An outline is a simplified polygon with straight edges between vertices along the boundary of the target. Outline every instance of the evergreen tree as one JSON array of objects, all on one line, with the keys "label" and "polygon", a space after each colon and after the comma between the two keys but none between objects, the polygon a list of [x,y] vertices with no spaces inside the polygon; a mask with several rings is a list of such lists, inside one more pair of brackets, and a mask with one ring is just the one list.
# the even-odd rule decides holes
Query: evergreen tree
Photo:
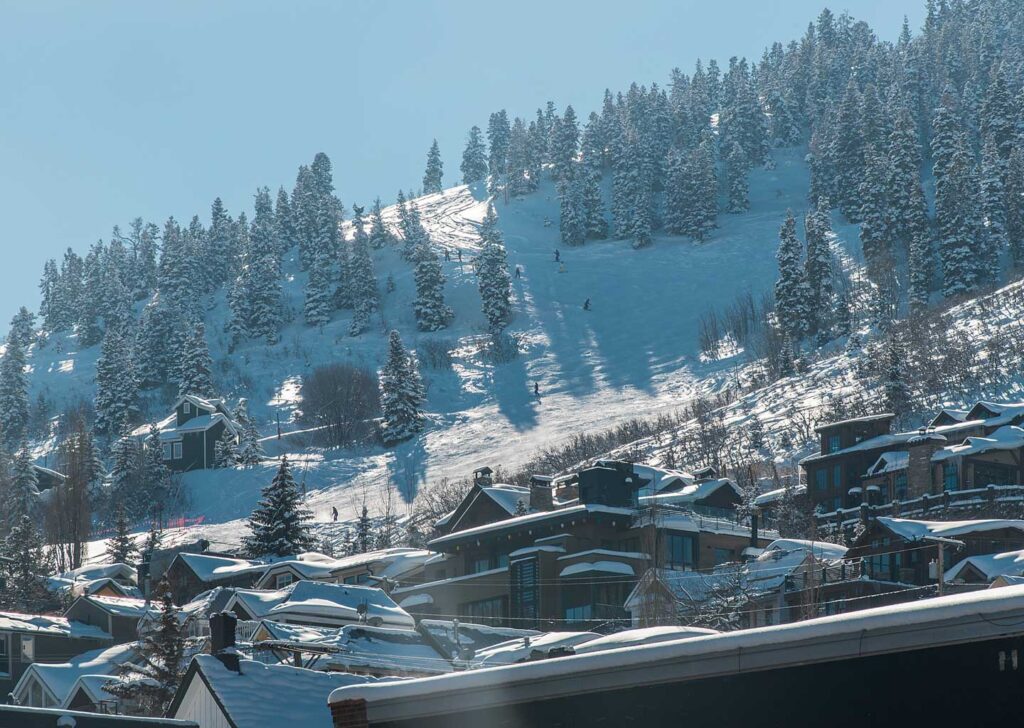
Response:
[{"label": "evergreen tree", "polygon": [[414,311],[419,329],[423,331],[434,331],[446,328],[453,315],[452,310],[445,304],[443,291],[445,280],[438,256],[424,239],[418,245],[415,254],[415,265],[414,276],[417,294],[414,304]]},{"label": "evergreen tree", "polygon": [[193,290],[192,261],[180,227],[172,216],[165,223],[163,234],[161,254],[158,271],[158,287],[161,294],[172,306],[179,310],[188,305],[194,299]]},{"label": "evergreen tree", "polygon": [[908,259],[909,287],[908,296],[911,312],[918,313],[926,309],[929,302],[932,278],[933,260],[933,252],[930,236],[928,230],[920,230],[911,241]]},{"label": "evergreen tree", "polygon": [[167,305],[161,293],[157,292],[144,308],[133,344],[131,357],[139,386],[149,388],[161,385],[174,377],[174,369],[177,353],[175,345],[181,329],[178,324],[179,318],[176,311]]},{"label": "evergreen tree", "polygon": [[60,331],[64,324],[64,317],[61,282],[55,259],[48,259],[44,265],[44,270],[39,286],[41,298],[40,303],[40,311],[43,327],[49,331]]},{"label": "evergreen tree", "polygon": [[[22,441],[13,462],[9,478],[11,486],[9,496],[4,502],[9,511],[11,517],[5,520],[12,527],[23,515],[33,516],[39,496],[38,479],[35,468],[27,442]],[[7,474],[3,473],[0,477],[7,480]],[[0,453],[0,457],[6,457],[6,453]]]},{"label": "evergreen tree", "polygon": [[443,187],[442,184],[443,164],[441,158],[438,144],[436,139],[434,139],[427,156],[426,168],[423,179],[423,194],[434,194],[442,192]]},{"label": "evergreen tree", "polygon": [[498,184],[506,169],[510,135],[511,131],[508,116],[505,109],[490,115],[487,133],[489,150],[488,165],[488,172],[492,178],[491,184]]},{"label": "evergreen tree", "polygon": [[726,158],[728,197],[727,211],[731,213],[745,212],[749,208],[749,191],[747,179],[748,159],[743,148],[735,141],[730,146]]},{"label": "evergreen tree", "polygon": [[943,278],[942,293],[947,298],[957,296],[975,290],[978,284],[976,246],[981,226],[977,203],[978,185],[973,163],[963,133],[952,140],[952,149],[948,161],[940,165],[938,157],[947,150],[935,149],[936,200],[935,204],[939,249]]},{"label": "evergreen tree", "polygon": [[980,189],[982,219],[982,234],[978,244],[977,275],[980,284],[993,285],[999,280],[1001,269],[1000,262],[1004,253],[1008,247],[1008,238],[1006,228],[1006,201],[1002,171],[1003,164],[1000,158],[996,137],[993,132],[986,137],[982,155]]},{"label": "evergreen tree", "polygon": [[335,298],[333,278],[333,267],[326,252],[318,251],[316,255],[316,262],[310,267],[308,280],[305,293],[303,312],[306,323],[312,326],[322,327],[330,320]]},{"label": "evergreen tree", "polygon": [[585,240],[587,229],[585,214],[583,207],[583,192],[580,180],[582,172],[577,170],[576,172],[565,172],[558,185],[560,209],[559,227],[562,244],[573,247],[583,245]]},{"label": "evergreen tree", "polygon": [[906,414],[910,403],[910,396],[903,369],[903,363],[906,357],[898,340],[895,336],[890,336],[886,341],[884,349],[885,360],[884,377],[882,384],[884,390],[885,404],[887,410],[901,416]]},{"label": "evergreen tree", "polygon": [[205,333],[205,327],[202,321],[196,321],[191,328],[191,332],[184,342],[178,374],[179,396],[192,395],[207,398],[216,397],[216,390],[212,381],[212,361],[208,348]]},{"label": "evergreen tree", "polygon": [[553,177],[557,180],[564,180],[569,176],[573,162],[576,157],[579,140],[579,129],[577,119],[572,106],[567,106],[563,116],[551,133],[551,141],[549,153]]},{"label": "evergreen tree", "polygon": [[795,340],[800,339],[807,331],[808,312],[807,307],[809,297],[804,276],[804,266],[802,260],[802,247],[796,233],[796,221],[790,210],[780,232],[780,241],[777,253],[779,276],[774,288],[776,312],[780,326],[787,335]]},{"label": "evergreen tree", "polygon": [[833,236],[829,219],[828,202],[820,199],[815,210],[808,212],[805,218],[805,230],[807,249],[804,271],[804,278],[807,288],[807,308],[811,333],[822,331],[828,326],[830,315],[833,309],[833,297],[834,293],[832,255],[830,244]]},{"label": "evergreen tree", "polygon": [[45,578],[52,572],[52,566],[45,550],[42,538],[29,516],[23,515],[7,537],[3,551],[10,561],[0,565],[7,581],[6,589],[0,590],[0,607],[13,611],[30,614],[46,613],[58,606],[54,597],[45,587]]},{"label": "evergreen tree", "polygon": [[27,351],[35,340],[35,335],[34,331],[36,320],[35,315],[22,305],[12,319],[8,333],[8,340],[16,340],[23,350]]},{"label": "evergreen tree", "polygon": [[379,197],[374,200],[374,204],[371,213],[371,223],[369,235],[369,240],[370,246],[374,249],[378,249],[382,248],[386,245],[394,242],[394,237],[390,232],[385,224],[383,219],[381,201]]},{"label": "evergreen tree", "polygon": [[487,174],[487,159],[486,150],[481,129],[477,126],[473,126],[469,132],[460,167],[463,177],[463,184],[471,184],[485,178]]},{"label": "evergreen tree", "polygon": [[355,310],[351,332],[354,336],[364,331],[369,322],[370,315],[377,310],[379,299],[377,285],[370,248],[370,243],[364,227],[363,208],[353,204],[353,219],[354,237],[352,243],[351,271],[350,288]]},{"label": "evergreen tree", "polygon": [[371,550],[374,541],[373,534],[373,525],[368,515],[368,509],[364,503],[356,525],[356,534],[354,543],[352,547],[353,552],[358,553],[366,553]]},{"label": "evergreen tree", "polygon": [[279,187],[274,211],[277,237],[279,244],[279,255],[282,255],[297,244],[298,238],[294,217],[289,196],[283,187]]},{"label": "evergreen tree", "polygon": [[225,428],[221,436],[218,440],[215,446],[215,468],[221,468],[233,467],[239,463],[238,447],[236,437],[230,429]]},{"label": "evergreen tree", "polygon": [[29,412],[28,389],[28,377],[26,371],[26,358],[24,350],[18,340],[8,340],[0,366],[0,421],[3,427],[4,442],[9,446],[15,445],[25,437]]},{"label": "evergreen tree", "polygon": [[105,335],[101,352],[96,364],[95,423],[96,431],[101,434],[112,435],[121,423],[134,421],[138,415],[138,383],[135,376],[129,343],[119,328],[110,328]]},{"label": "evergreen tree", "polygon": [[896,302],[895,261],[892,235],[887,224],[891,217],[889,210],[887,188],[888,164],[885,157],[871,148],[866,154],[865,160],[866,168],[860,188],[861,205],[859,218],[861,222],[860,236],[868,277],[875,286],[874,313],[880,323],[893,320]]},{"label": "evergreen tree", "polygon": [[481,242],[481,250],[477,267],[478,285],[481,297],[483,311],[491,333],[498,334],[511,320],[511,290],[506,253],[502,237],[497,224],[497,216],[492,204],[489,204],[480,232]]},{"label": "evergreen tree", "polygon": [[106,555],[109,563],[114,564],[122,563],[133,567],[140,552],[131,534],[126,510],[122,503],[116,507],[115,524],[115,533],[108,541]]},{"label": "evergreen tree", "polygon": [[922,189],[920,175],[921,157],[916,124],[908,108],[902,104],[898,110],[893,130],[889,136],[888,159],[888,175],[886,193],[886,204],[888,215],[886,226],[893,237],[901,242],[906,250],[913,244],[913,240],[928,228],[927,207]]},{"label": "evergreen tree", "polygon": [[262,338],[272,345],[278,341],[281,310],[281,290],[279,253],[273,209],[269,190],[265,187],[258,190],[255,203],[255,212],[250,232],[249,251],[246,262],[246,269],[248,273],[248,285],[246,289],[250,302],[248,307],[250,315],[247,325],[249,335]]},{"label": "evergreen tree", "polygon": [[165,715],[185,674],[185,634],[179,618],[179,609],[174,604],[170,585],[166,579],[161,579],[154,591],[159,610],[158,622],[155,630],[143,636],[139,649],[141,660],[137,662],[126,662],[121,666],[119,674],[121,681],[105,688],[110,692],[137,706],[140,715]]},{"label": "evergreen tree", "polygon": [[308,521],[312,519],[310,512],[302,506],[302,498],[293,476],[286,456],[282,456],[280,466],[270,485],[263,488],[261,497],[249,520],[251,535],[245,537],[243,545],[247,554],[254,558],[269,556],[294,556],[313,548],[314,543],[309,530]]},{"label": "evergreen tree", "polygon": [[[1008,161],[1005,190],[1007,203],[1006,214],[1006,228],[1008,244],[1013,264],[1018,267],[1024,264],[1024,126]],[[1021,113],[1024,118],[1024,99],[1021,101]]]},{"label": "evergreen tree", "polygon": [[265,456],[259,437],[258,429],[248,412],[247,400],[242,398],[231,415],[241,430],[239,446],[239,462],[247,466],[258,465]]},{"label": "evergreen tree", "polygon": [[398,442],[409,438],[416,434],[423,426],[423,417],[420,410],[425,395],[415,359],[407,353],[397,331],[392,331],[389,338],[389,348],[387,360],[380,373],[381,408],[383,416],[382,431],[383,440],[387,444]]},{"label": "evergreen tree", "polygon": [[824,163],[834,180],[829,187],[834,200],[849,220],[857,220],[859,211],[858,190],[864,167],[864,141],[862,137],[861,115],[862,99],[856,79],[851,75],[831,126],[830,142],[824,152]]}]

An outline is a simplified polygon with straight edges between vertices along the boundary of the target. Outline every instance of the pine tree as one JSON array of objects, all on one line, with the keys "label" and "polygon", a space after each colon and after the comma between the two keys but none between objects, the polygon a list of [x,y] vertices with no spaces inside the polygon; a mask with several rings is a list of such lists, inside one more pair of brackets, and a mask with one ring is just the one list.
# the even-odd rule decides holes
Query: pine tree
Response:
[{"label": "pine tree", "polygon": [[352,551],[356,553],[366,553],[371,550],[374,541],[373,534],[373,525],[369,517],[366,505],[364,504],[357,522],[355,539],[352,545]]},{"label": "pine tree", "polygon": [[[10,488],[9,499],[4,500],[5,505],[9,512],[10,517],[2,519],[12,526],[23,516],[33,516],[39,496],[38,479],[27,442],[22,441],[14,460],[9,477],[10,481]],[[0,453],[0,457],[5,457],[5,453]],[[6,473],[0,476],[6,479]]]},{"label": "pine tree", "polygon": [[423,179],[423,194],[434,194],[442,192],[443,188],[442,181],[443,167],[438,144],[436,139],[434,139],[427,156],[426,168]]},{"label": "pine tree", "polygon": [[371,223],[369,235],[369,240],[370,246],[374,249],[379,249],[391,243],[395,242],[394,237],[390,232],[385,224],[383,219],[381,201],[379,197],[374,200],[374,204],[371,213]]},{"label": "pine tree", "polygon": [[873,149],[869,149],[865,157],[866,167],[859,194],[861,202],[859,218],[861,222],[860,236],[868,277],[875,286],[874,313],[879,323],[893,320],[896,304],[895,259],[892,234],[887,224],[891,217],[889,210],[886,180],[888,171],[886,158]]},{"label": "pine tree", "polygon": [[315,263],[310,266],[304,301],[303,312],[306,323],[311,326],[323,327],[330,319],[335,300],[333,267],[329,258],[325,252],[317,251]]},{"label": "pine tree", "polygon": [[471,184],[485,178],[487,174],[487,161],[486,150],[481,129],[477,126],[473,126],[469,132],[460,167],[463,177],[463,184]]},{"label": "pine tree", "polygon": [[569,176],[573,162],[576,157],[579,140],[579,129],[577,119],[572,106],[567,106],[563,116],[551,132],[551,143],[549,149],[549,153],[553,176],[555,180],[564,180]]},{"label": "pine tree", "polygon": [[279,254],[282,255],[296,245],[299,240],[289,196],[283,187],[280,187],[277,195],[274,214],[277,238],[279,243]]},{"label": "pine tree", "polygon": [[829,219],[828,202],[824,200],[819,200],[817,206],[805,216],[805,231],[807,250],[804,268],[804,278],[808,292],[807,309],[809,314],[810,334],[827,329],[832,308],[834,292],[831,241],[833,236]]},{"label": "pine tree", "polygon": [[184,342],[178,373],[178,396],[191,395],[207,398],[216,397],[216,390],[212,381],[212,361],[208,348],[205,333],[205,327],[202,321],[196,321],[191,328],[191,332]]},{"label": "pine tree", "polygon": [[353,336],[363,332],[369,324],[370,315],[377,310],[379,298],[369,240],[364,228],[363,208],[353,204],[353,227],[355,232],[351,247],[352,255],[350,268],[351,276],[349,287],[353,298],[355,313],[350,331]]},{"label": "pine tree", "polygon": [[507,158],[509,149],[510,127],[508,116],[505,109],[490,115],[487,133],[489,150],[488,165],[488,172],[491,177],[491,185],[499,184],[507,166]]},{"label": "pine tree", "polygon": [[889,136],[888,159],[888,176],[886,189],[887,215],[886,226],[895,240],[899,240],[907,251],[912,244],[913,240],[928,228],[927,207],[922,189],[920,175],[921,157],[916,125],[907,106],[900,105],[893,129]]},{"label": "pine tree", "polygon": [[123,698],[130,704],[138,706],[139,715],[165,715],[185,674],[185,634],[179,618],[179,609],[174,605],[170,583],[162,578],[154,590],[159,610],[159,619],[155,630],[143,636],[139,649],[141,660],[137,662],[126,662],[121,666],[119,674],[121,681],[105,688],[110,692]]},{"label": "pine tree", "polygon": [[804,266],[802,260],[802,247],[796,233],[796,221],[790,210],[780,232],[780,241],[777,253],[779,276],[774,288],[776,312],[780,326],[794,341],[799,339],[807,332],[808,309],[808,294],[804,274]]},{"label": "pine tree", "polygon": [[253,558],[269,556],[293,556],[312,549],[314,544],[308,524],[312,514],[302,506],[302,498],[293,476],[286,456],[282,456],[280,466],[272,482],[262,490],[262,496],[249,520],[251,535],[245,537],[243,543],[246,553]]},{"label": "pine tree", "polygon": [[266,455],[259,440],[259,432],[254,422],[248,414],[247,400],[243,398],[239,402],[232,414],[234,420],[241,430],[238,454],[240,463],[246,466],[258,465]]},{"label": "pine tree", "polygon": [[745,212],[749,208],[749,190],[747,181],[748,159],[743,148],[734,141],[730,146],[726,158],[728,197],[727,211],[731,213]]},{"label": "pine tree", "polygon": [[415,254],[415,265],[414,276],[417,294],[414,304],[414,311],[419,329],[423,331],[435,331],[445,328],[451,320],[453,312],[444,302],[444,290],[445,280],[438,256],[426,241],[421,241],[417,247]]},{"label": "pine tree", "polygon": [[61,282],[55,259],[48,259],[44,265],[44,270],[39,286],[41,296],[40,311],[43,327],[49,331],[60,331],[63,325],[63,306]]},{"label": "pine tree", "polygon": [[22,305],[12,319],[8,333],[8,340],[17,340],[22,349],[27,351],[35,340],[35,335],[34,331],[36,320],[36,316]]},{"label": "pine tree", "polygon": [[249,237],[249,251],[246,261],[246,270],[249,274],[246,289],[250,301],[248,307],[250,315],[247,325],[249,336],[264,338],[271,345],[278,341],[281,310],[281,289],[279,255],[280,247],[278,243],[272,203],[268,189],[264,187],[257,191],[254,216]]},{"label": "pine tree", "polygon": [[239,457],[236,437],[229,428],[225,428],[221,436],[218,440],[215,446],[215,468],[224,468],[233,467],[239,463]]},{"label": "pine tree", "polygon": [[481,297],[483,311],[491,333],[498,334],[511,320],[511,289],[505,248],[493,205],[489,204],[480,232],[481,242],[481,250],[477,267],[478,285]]},{"label": "pine tree", "polygon": [[3,551],[10,561],[0,565],[6,577],[7,587],[0,591],[0,607],[13,611],[31,614],[45,613],[58,606],[54,597],[46,588],[43,580],[52,572],[52,566],[45,550],[42,538],[29,516],[23,515],[7,537]]},{"label": "pine tree", "polygon": [[[1005,190],[1007,203],[1006,214],[1006,226],[1008,245],[1014,266],[1020,267],[1024,262],[1024,127],[1007,163],[1007,179]],[[1022,115],[1024,115],[1024,98],[1021,102]]]},{"label": "pine tree", "polygon": [[122,563],[133,567],[140,552],[130,532],[129,524],[126,510],[123,504],[119,504],[116,509],[115,522],[115,533],[108,541],[106,555],[109,563],[114,564]]},{"label": "pine tree", "polygon": [[910,403],[910,396],[903,369],[903,363],[906,357],[898,340],[895,336],[890,336],[886,341],[884,350],[885,360],[884,378],[882,384],[884,390],[885,404],[887,410],[901,416],[906,414]]},{"label": "pine tree", "polygon": [[981,211],[983,216],[981,237],[979,241],[977,257],[977,276],[980,285],[992,285],[999,281],[1001,269],[1000,262],[1008,246],[1008,238],[1006,230],[1006,200],[1002,172],[1003,164],[1000,158],[996,137],[994,133],[987,135],[982,153],[980,191]]},{"label": "pine tree", "polygon": [[981,227],[977,200],[978,186],[973,161],[961,134],[952,140],[952,149],[948,161],[941,167],[938,160],[939,149],[935,151],[936,195],[935,207],[938,232],[939,252],[943,277],[942,294],[948,298],[974,291],[979,283],[975,249]]},{"label": "pine tree", "polygon": [[605,218],[604,204],[600,187],[601,175],[599,167],[591,164],[584,164],[580,172],[582,213],[584,220],[585,238],[598,240],[606,238],[608,233],[608,224]]},{"label": "pine tree", "polygon": [[182,328],[179,324],[177,312],[167,305],[161,293],[157,292],[144,308],[133,344],[131,358],[139,386],[149,388],[155,387],[163,384],[175,376],[174,368],[177,352],[175,344]]},{"label": "pine tree", "polygon": [[28,420],[29,407],[28,394],[28,377],[26,371],[26,359],[24,350],[19,341],[9,339],[0,366],[0,417],[3,427],[4,442],[9,446],[15,445],[25,437]]},{"label": "pine tree", "polygon": [[580,177],[583,173],[578,170],[574,172],[565,171],[558,185],[560,209],[559,225],[561,240],[564,245],[573,247],[583,245],[586,237],[587,228],[585,214],[583,207],[583,191],[581,186]]},{"label": "pine tree", "polygon": [[863,103],[859,88],[855,78],[851,75],[831,126],[830,143],[824,151],[824,162],[834,176],[834,184],[830,186],[835,201],[848,219],[854,220],[858,219],[859,206],[857,196],[860,182],[864,167],[864,142],[860,123]]},{"label": "pine tree", "polygon": [[928,305],[931,291],[933,263],[934,259],[930,236],[927,230],[920,230],[911,241],[908,259],[909,287],[908,296],[911,313],[919,313],[925,310]]},{"label": "pine tree", "polygon": [[410,438],[423,427],[423,417],[420,410],[425,395],[415,359],[407,353],[397,331],[392,331],[389,338],[389,350],[387,360],[380,373],[381,408],[383,416],[382,431],[383,440],[387,445]]}]

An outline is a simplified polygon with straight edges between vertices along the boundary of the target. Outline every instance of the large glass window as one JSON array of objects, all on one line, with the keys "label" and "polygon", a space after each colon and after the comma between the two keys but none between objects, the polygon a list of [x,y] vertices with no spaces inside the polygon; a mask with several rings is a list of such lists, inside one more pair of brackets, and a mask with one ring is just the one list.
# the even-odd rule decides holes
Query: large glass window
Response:
[{"label": "large glass window", "polygon": [[833,468],[833,485],[836,489],[842,488],[842,468],[841,464],[836,464]]},{"label": "large glass window", "polygon": [[815,483],[817,490],[822,491],[827,490],[828,486],[828,471],[824,467],[815,472]]},{"label": "large glass window", "polygon": [[9,635],[5,634],[0,634],[0,675],[7,676],[10,674],[9,661]]},{"label": "large glass window", "polygon": [[667,563],[669,568],[681,570],[691,570],[696,568],[696,554],[695,539],[692,535],[674,534],[669,534],[666,539]]},{"label": "large glass window", "polygon": [[32,663],[35,661],[34,636],[22,635],[20,639],[21,651],[21,663]]},{"label": "large glass window", "polygon": [[495,625],[504,623],[506,616],[506,602],[504,597],[493,598],[474,601],[461,604],[458,609],[460,618],[475,622]]},{"label": "large glass window", "polygon": [[835,434],[828,437],[827,448],[827,452],[831,453],[837,451],[841,449],[840,442],[841,442],[839,434]]},{"label": "large glass window", "polygon": [[512,613],[516,619],[515,626],[529,627],[538,616],[539,591],[537,582],[538,574],[538,564],[535,558],[514,561],[512,564],[510,577],[511,585]]},{"label": "large glass window", "polygon": [[943,464],[943,485],[945,491],[955,491],[959,489],[958,468],[956,462],[947,462]]},{"label": "large glass window", "polygon": [[977,488],[985,487],[989,485],[1005,485],[1014,484],[1016,480],[1013,469],[1001,464],[982,462],[976,462],[974,465],[974,478],[973,485]]},{"label": "large glass window", "polygon": [[564,611],[564,618],[568,621],[583,621],[593,619],[593,605],[588,604],[572,607],[567,607]]},{"label": "large glass window", "polygon": [[908,481],[906,471],[900,471],[895,474],[893,482],[893,498],[901,501],[906,499],[908,494]]}]

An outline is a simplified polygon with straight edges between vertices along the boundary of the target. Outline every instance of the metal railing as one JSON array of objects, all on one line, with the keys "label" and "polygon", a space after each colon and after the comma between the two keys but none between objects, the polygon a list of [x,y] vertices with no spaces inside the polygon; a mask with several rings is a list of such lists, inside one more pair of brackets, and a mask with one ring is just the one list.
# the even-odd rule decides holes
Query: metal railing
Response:
[{"label": "metal railing", "polygon": [[989,485],[985,487],[954,491],[946,491],[936,494],[926,494],[915,498],[874,505],[865,504],[824,513],[815,513],[817,527],[847,526],[872,517],[883,516],[911,517],[939,513],[951,510],[975,510],[988,506],[1014,504],[1024,504],[1024,485]]}]

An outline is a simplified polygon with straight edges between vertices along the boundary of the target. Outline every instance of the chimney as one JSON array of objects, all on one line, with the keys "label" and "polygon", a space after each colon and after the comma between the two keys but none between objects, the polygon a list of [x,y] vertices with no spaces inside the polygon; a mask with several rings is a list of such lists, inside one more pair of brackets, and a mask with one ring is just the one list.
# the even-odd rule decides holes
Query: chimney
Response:
[{"label": "chimney", "polygon": [[759,526],[759,511],[756,509],[752,509],[750,516],[750,545],[753,549],[758,547]]},{"label": "chimney", "polygon": [[553,494],[553,490],[551,486],[551,478],[548,476],[541,476],[533,475],[530,481],[530,509],[536,511],[549,511],[554,510]]},{"label": "chimney", "polygon": [[237,619],[235,615],[229,612],[220,612],[211,616],[210,621],[211,638],[210,642],[211,654],[221,661],[227,669],[237,673],[241,672],[238,654],[235,648],[235,638]]},{"label": "chimney", "polygon": [[492,476],[493,472],[491,468],[485,466],[474,471],[473,478],[474,485],[481,486],[489,486],[493,484]]},{"label": "chimney", "polygon": [[942,435],[924,429],[921,433],[908,441],[907,498],[912,499],[932,492],[932,459],[933,454],[947,445],[947,439]]}]

